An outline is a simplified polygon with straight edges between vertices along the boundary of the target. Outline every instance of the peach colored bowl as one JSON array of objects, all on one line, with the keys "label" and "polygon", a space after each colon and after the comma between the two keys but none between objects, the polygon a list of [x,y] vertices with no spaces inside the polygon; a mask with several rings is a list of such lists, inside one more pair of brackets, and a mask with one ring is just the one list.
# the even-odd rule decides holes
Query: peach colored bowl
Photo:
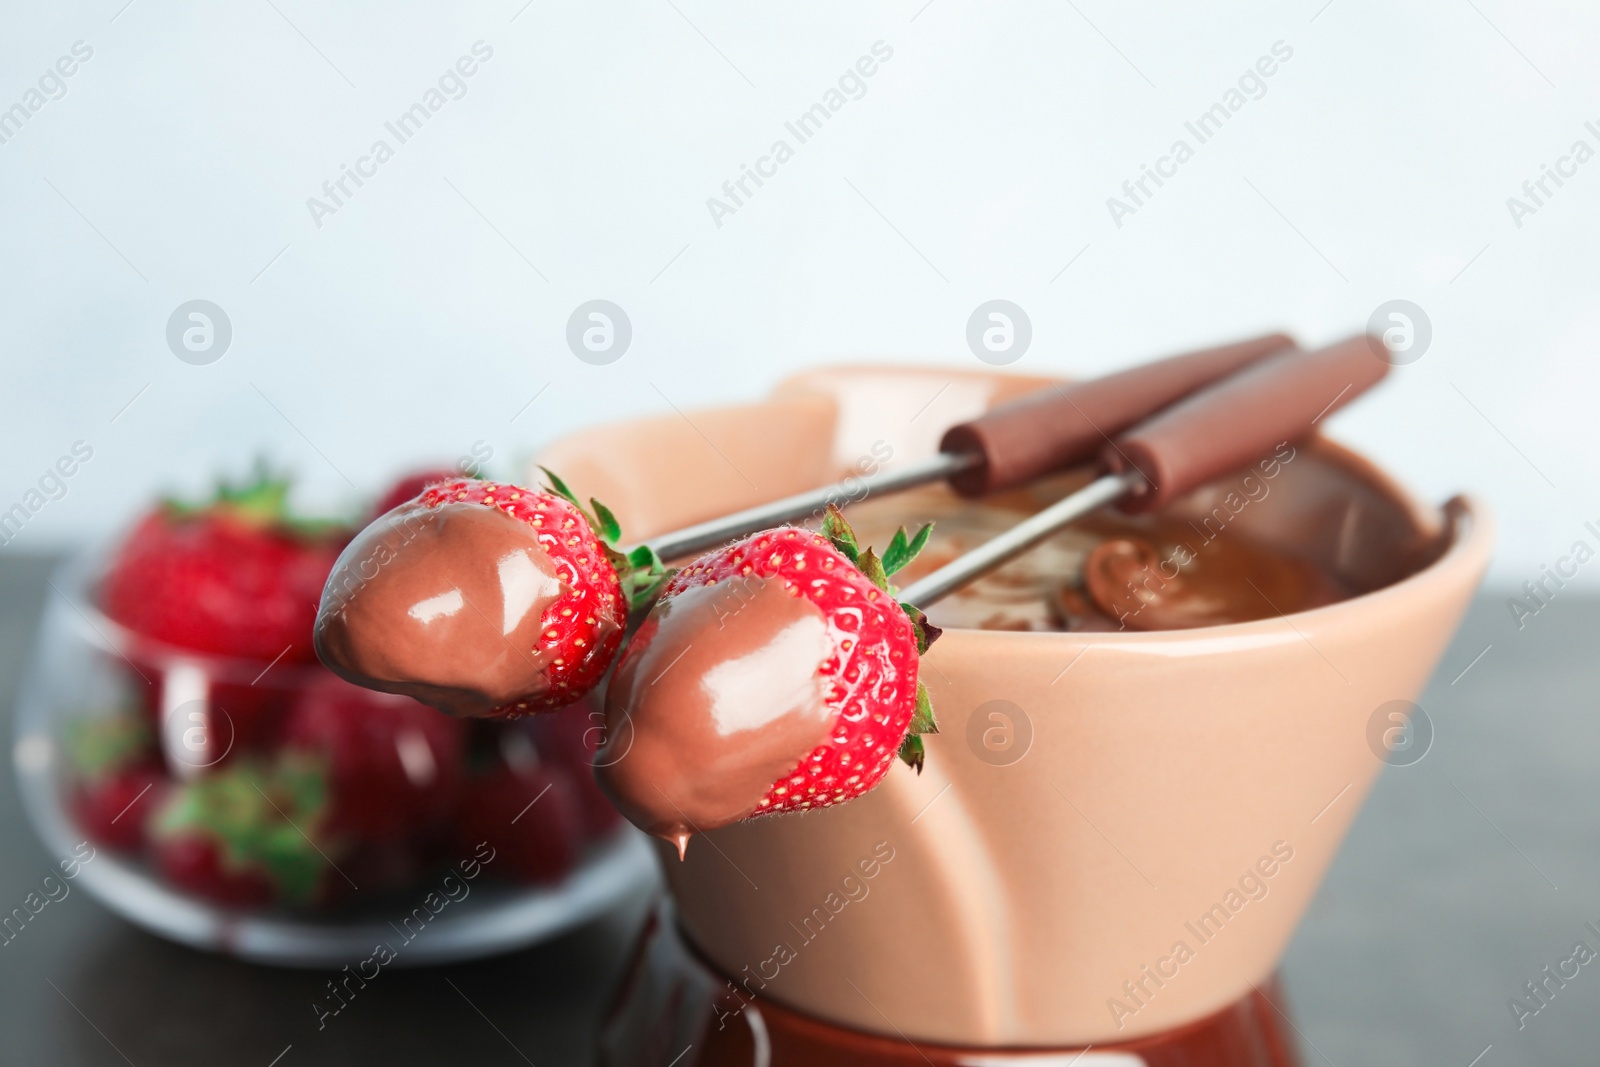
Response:
[{"label": "peach colored bowl", "polygon": [[[1186,631],[1100,634],[946,631],[922,671],[942,722],[920,777],[899,765],[869,797],[838,808],[735,825],[695,840],[684,863],[662,856],[684,929],[712,961],[762,995],[848,1028],[969,1047],[1066,1047],[1161,1032],[1225,1007],[1271,973],[1382,763],[1368,739],[1375,710],[1391,700],[1414,700],[1436,664],[1488,562],[1493,534],[1481,504],[1457,498],[1440,510],[1416,502],[1360,457],[1323,440],[1301,446],[1263,497],[1230,520],[1257,537],[1294,544],[1367,593],[1328,607],[1267,620]],[[767,402],[632,422],[569,436],[540,457],[582,492],[604,498],[638,538],[833,480],[888,444],[896,462],[932,453],[941,428],[1042,380],[935,369],[854,367],[806,373],[784,383]],[[1022,757],[1001,766],[968,740],[969,717],[995,699],[1016,705],[1010,721],[984,720],[1033,737]],[[1194,493],[1175,509],[1202,517],[1226,499],[1226,481]]]}]

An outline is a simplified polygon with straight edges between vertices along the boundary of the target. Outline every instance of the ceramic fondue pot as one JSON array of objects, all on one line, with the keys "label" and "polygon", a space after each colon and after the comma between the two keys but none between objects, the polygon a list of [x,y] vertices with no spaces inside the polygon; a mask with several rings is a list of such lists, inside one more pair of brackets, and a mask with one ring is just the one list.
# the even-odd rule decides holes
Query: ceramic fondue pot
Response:
[{"label": "ceramic fondue pot", "polygon": [[[1483,505],[1467,497],[1427,506],[1350,450],[1321,438],[1296,444],[1270,477],[1226,477],[1182,498],[1166,512],[1215,537],[1236,532],[1307,558],[1358,594],[1324,607],[1240,623],[1171,631],[1090,633],[947,629],[921,670],[941,720],[921,776],[900,765],[864,799],[834,808],[738,823],[697,838],[684,861],[664,846],[661,857],[685,951],[716,981],[683,1033],[716,1031],[762,1007],[877,1040],[966,1049],[1077,1049],[1172,1033],[1256,996],[1269,984],[1279,959],[1384,760],[1372,741],[1373,718],[1392,702],[1415,700],[1451,637],[1490,558],[1492,532]],[[843,367],[793,377],[762,403],[643,419],[572,434],[539,457],[583,492],[606,500],[638,539],[827,482],[932,454],[943,428],[1046,380],[931,368]],[[1069,477],[1035,487],[1040,506],[1073,487]]]}]

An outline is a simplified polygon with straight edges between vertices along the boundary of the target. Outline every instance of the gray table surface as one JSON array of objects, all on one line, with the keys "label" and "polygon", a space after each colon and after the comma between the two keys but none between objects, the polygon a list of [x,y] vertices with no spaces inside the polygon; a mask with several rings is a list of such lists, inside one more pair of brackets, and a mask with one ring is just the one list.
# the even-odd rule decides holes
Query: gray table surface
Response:
[{"label": "gray table surface", "polygon": [[[1427,758],[1383,773],[1291,947],[1284,970],[1306,1064],[1479,1066],[1581,1064],[1600,1062],[1600,959],[1585,967],[1519,1029],[1507,1002],[1544,968],[1568,957],[1579,939],[1600,950],[1584,922],[1600,923],[1600,668],[1600,599],[1560,598],[1518,632],[1501,595],[1480,597],[1422,701],[1436,732]],[[583,1064],[591,1035],[641,915],[635,911],[530,951],[469,965],[387,973],[319,1032],[313,1008],[325,974],[250,966],[168,944],[121,921],[76,891],[0,950],[0,1064],[227,1065],[294,1067],[317,1064]],[[0,695],[9,710],[21,665],[31,646],[50,560],[0,557]],[[22,901],[54,864],[28,829],[7,759],[0,766],[0,901]]]}]

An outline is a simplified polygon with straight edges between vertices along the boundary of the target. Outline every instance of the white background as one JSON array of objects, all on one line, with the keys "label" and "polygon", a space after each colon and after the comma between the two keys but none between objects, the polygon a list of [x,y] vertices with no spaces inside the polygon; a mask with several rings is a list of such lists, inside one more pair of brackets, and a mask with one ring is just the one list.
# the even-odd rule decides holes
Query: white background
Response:
[{"label": "white background", "polygon": [[[1090,374],[1172,351],[1280,326],[1315,344],[1361,329],[1380,302],[1408,298],[1432,318],[1433,347],[1333,427],[1432,499],[1468,488],[1491,499],[1502,525],[1496,579],[1518,585],[1564,552],[1600,512],[1596,483],[1597,159],[1516,227],[1505,201],[1600,122],[1600,13],[1592,5],[1473,0],[1188,4],[900,2],[759,6],[693,0],[428,6],[253,0],[227,5],[110,0],[92,4],[6,4],[0,23],[0,109],[15,103],[80,39],[94,55],[0,152],[0,511],[81,438],[95,456],[2,552],[44,551],[104,532],[160,489],[193,491],[264,452],[295,468],[313,507],[344,508],[396,470],[492,445],[500,474],[539,443],[587,422],[750,399],[798,367],[856,357],[973,366],[965,322],[979,302],[1004,297],[1027,309],[1035,336],[1017,371]],[[830,123],[719,229],[705,204],[880,39],[894,54]],[[1294,55],[1145,207],[1116,227],[1105,204],[1279,40]],[[494,57],[319,230],[305,201],[359,156],[478,39]],[[586,366],[564,344],[568,314],[593,297],[618,302],[633,320],[633,347],[611,366]],[[220,362],[192,367],[169,352],[163,333],[174,307],[197,297],[225,308],[235,337]]]}]

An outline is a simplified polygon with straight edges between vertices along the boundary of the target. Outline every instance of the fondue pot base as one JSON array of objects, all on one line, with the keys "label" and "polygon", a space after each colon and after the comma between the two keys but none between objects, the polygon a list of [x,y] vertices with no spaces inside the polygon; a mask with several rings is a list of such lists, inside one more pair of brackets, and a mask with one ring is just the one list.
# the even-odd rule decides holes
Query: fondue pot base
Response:
[{"label": "fondue pot base", "polygon": [[853,1031],[800,1013],[742,987],[708,963],[689,943],[676,924],[670,905],[662,904],[642,929],[616,999],[602,1026],[600,1063],[605,1067],[800,1067],[823,1063],[835,1067],[1185,1067],[1300,1067],[1289,1010],[1276,974],[1242,998],[1207,1017],[1163,1033],[1087,1047],[1011,1049],[952,1047]]}]

